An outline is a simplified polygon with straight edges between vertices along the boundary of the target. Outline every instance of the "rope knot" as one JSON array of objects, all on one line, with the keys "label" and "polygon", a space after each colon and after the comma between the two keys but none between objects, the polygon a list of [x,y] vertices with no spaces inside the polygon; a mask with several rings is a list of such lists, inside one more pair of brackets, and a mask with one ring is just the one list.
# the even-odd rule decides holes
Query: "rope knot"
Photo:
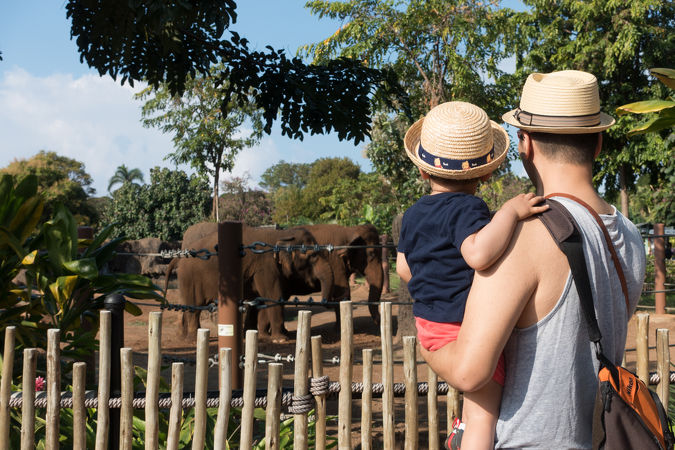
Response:
[{"label": "rope knot", "polygon": [[316,378],[310,378],[310,393],[315,396],[326,395],[329,393],[330,380],[328,376],[324,376]]},{"label": "rope knot", "polygon": [[292,403],[288,409],[289,413],[294,414],[306,414],[314,408],[314,400],[312,394],[307,394],[299,396],[292,396]]}]

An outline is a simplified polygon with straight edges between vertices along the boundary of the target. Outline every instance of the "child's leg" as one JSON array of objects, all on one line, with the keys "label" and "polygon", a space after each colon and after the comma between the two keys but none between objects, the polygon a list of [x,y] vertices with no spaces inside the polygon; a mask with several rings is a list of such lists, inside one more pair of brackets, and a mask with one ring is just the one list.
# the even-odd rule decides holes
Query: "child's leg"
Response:
[{"label": "child's leg", "polygon": [[463,411],[462,421],[466,424],[461,440],[461,450],[479,450],[488,449],[492,450],[494,446],[495,429],[498,417],[501,400],[502,386],[493,380],[490,380],[490,382],[482,388],[476,391],[464,394]]}]

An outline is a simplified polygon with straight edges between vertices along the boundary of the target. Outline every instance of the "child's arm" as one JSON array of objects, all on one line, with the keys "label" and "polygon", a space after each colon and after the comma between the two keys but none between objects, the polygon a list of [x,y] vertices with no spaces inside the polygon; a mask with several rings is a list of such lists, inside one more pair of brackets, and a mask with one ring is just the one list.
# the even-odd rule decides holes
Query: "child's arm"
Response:
[{"label": "child's arm", "polygon": [[496,213],[488,225],[465,239],[462,244],[460,250],[464,259],[470,267],[476,270],[483,270],[491,266],[502,254],[509,243],[517,222],[533,215],[548,210],[548,205],[535,206],[543,201],[544,197],[529,193],[519,195],[507,201]]},{"label": "child's arm", "polygon": [[398,252],[397,251],[396,268],[397,273],[402,280],[407,283],[409,282],[412,276],[411,272],[409,267],[404,253]]}]

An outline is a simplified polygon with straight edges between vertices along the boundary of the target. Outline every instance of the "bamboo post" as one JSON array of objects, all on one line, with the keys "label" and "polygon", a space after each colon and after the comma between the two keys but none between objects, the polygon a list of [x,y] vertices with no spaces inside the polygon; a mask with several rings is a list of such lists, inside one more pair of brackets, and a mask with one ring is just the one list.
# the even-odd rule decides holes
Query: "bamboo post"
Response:
[{"label": "bamboo post", "polygon": [[448,385],[448,391],[446,401],[447,423],[447,431],[449,435],[452,429],[452,424],[455,418],[461,418],[461,399],[459,391],[452,387],[453,386]]},{"label": "bamboo post", "polygon": [[656,223],[654,226],[654,235],[662,236],[660,237],[654,238],[654,262],[655,276],[654,281],[655,299],[655,312],[658,314],[665,314],[666,299],[665,286],[666,277],[665,254],[665,239],[663,236],[665,232],[665,228],[664,223]]},{"label": "bamboo post", "polygon": [[428,430],[428,444],[429,450],[439,450],[439,429],[438,406],[438,376],[428,365],[428,381],[427,404]]},{"label": "bamboo post", "polygon": [[382,248],[382,258],[383,282],[383,286],[382,293],[390,293],[390,281],[389,272],[390,268],[389,263],[389,248],[386,246],[389,240],[389,235],[383,234],[385,235],[380,235],[380,243],[383,247]]},{"label": "bamboo post", "polygon": [[111,311],[100,310],[99,344],[98,394],[97,419],[95,450],[108,450],[110,418],[109,411],[110,385],[111,340]]},{"label": "bamboo post", "polygon": [[[310,329],[311,311],[299,311],[298,316],[298,326],[296,344],[294,382],[294,397],[298,398],[306,396],[309,392],[308,380],[309,368],[310,344]],[[308,418],[306,413],[296,413],[294,416],[294,441],[293,448],[299,450],[304,450],[308,448]]]},{"label": "bamboo post", "polygon": [[[320,395],[314,397],[316,405],[315,412],[316,417],[315,426],[315,450],[325,450],[326,446],[326,395]],[[323,377],[323,358],[321,336],[311,336],[312,362],[312,376],[315,378],[319,378]]]},{"label": "bamboo post", "polygon": [[73,366],[73,450],[86,450],[86,420],[85,395],[87,371],[85,362],[75,362]]},{"label": "bamboo post", "polygon": [[149,313],[148,334],[148,366],[145,403],[145,419],[146,421],[145,450],[155,450],[159,447],[158,437],[159,407],[158,409],[160,375],[161,367],[161,342],[162,320],[162,312],[155,311]]},{"label": "bamboo post", "polygon": [[8,326],[5,330],[5,335],[4,350],[1,368],[2,377],[0,381],[0,450],[9,450],[9,426],[10,422],[9,413],[9,402],[11,395],[11,384],[12,382],[14,361],[16,326]]},{"label": "bamboo post", "polygon": [[120,414],[119,445],[122,450],[132,450],[133,434],[133,417],[134,377],[133,350],[129,347],[120,349],[120,393],[121,401]]},{"label": "bamboo post", "polygon": [[268,382],[267,401],[265,431],[265,450],[279,450],[280,441],[280,421],[281,407],[282,385],[282,363],[270,363],[268,366]]},{"label": "bamboo post", "polygon": [[362,406],[361,423],[361,450],[372,450],[372,389],[373,349],[362,349],[363,369],[363,391],[361,401]]},{"label": "bamboo post", "polygon": [[657,365],[657,372],[660,378],[656,391],[662,403],[666,408],[669,403],[670,379],[670,360],[669,337],[669,329],[656,329]]},{"label": "bamboo post", "polygon": [[404,448],[407,450],[413,450],[417,449],[419,444],[418,425],[418,390],[416,364],[416,336],[403,336],[404,375],[406,388],[405,395],[405,441]]},{"label": "bamboo post", "polygon": [[231,364],[231,379],[232,387],[236,389],[241,388],[241,371],[238,363],[241,355],[241,334],[242,329],[239,310],[239,302],[243,297],[242,264],[241,250],[242,240],[242,222],[225,221],[218,224],[218,258],[219,270],[218,305],[218,348],[228,348],[232,349],[234,364]]},{"label": "bamboo post", "polygon": [[353,357],[353,314],[351,301],[341,301],[340,306],[341,334],[340,347],[340,356],[339,377],[340,389],[338,401],[338,448],[343,449],[347,449],[351,448],[352,397]]},{"label": "bamboo post", "polygon": [[649,383],[649,353],[648,344],[649,322],[649,314],[647,313],[641,312],[636,314],[637,318],[636,350],[636,373],[639,378],[648,385]]},{"label": "bamboo post", "polygon": [[37,355],[36,349],[31,348],[24,350],[22,394],[22,408],[21,431],[21,450],[34,450],[35,446],[35,382]]},{"label": "bamboo post", "polygon": [[54,450],[59,448],[59,435],[60,413],[61,391],[60,348],[60,329],[48,329],[47,334],[48,339],[47,350],[47,399],[45,448],[48,450]]},{"label": "bamboo post", "polygon": [[214,436],[214,449],[218,450],[222,450],[226,449],[227,433],[232,393],[232,348],[219,348],[219,405],[215,431]]},{"label": "bamboo post", "polygon": [[196,450],[200,450],[204,448],[206,431],[206,406],[208,382],[209,348],[209,344],[210,330],[205,328],[199,328],[197,335],[196,376],[195,377],[195,425],[192,445],[192,449]]},{"label": "bamboo post", "polygon": [[244,449],[248,449],[252,447],[253,439],[253,421],[254,405],[256,393],[256,377],[258,344],[258,334],[257,330],[247,330],[245,344],[245,355],[244,378],[242,418],[240,444],[240,448]]},{"label": "bamboo post", "polygon": [[395,444],[394,425],[393,386],[393,343],[392,338],[392,307],[391,302],[385,302],[381,304],[381,331],[382,353],[382,381],[384,390],[382,396],[383,424],[383,446],[385,450],[393,449]]},{"label": "bamboo post", "polygon": [[180,434],[182,415],[182,401],[184,389],[184,363],[177,362],[172,364],[171,404],[169,420],[169,425],[167,437],[167,450],[178,450],[178,446]]}]

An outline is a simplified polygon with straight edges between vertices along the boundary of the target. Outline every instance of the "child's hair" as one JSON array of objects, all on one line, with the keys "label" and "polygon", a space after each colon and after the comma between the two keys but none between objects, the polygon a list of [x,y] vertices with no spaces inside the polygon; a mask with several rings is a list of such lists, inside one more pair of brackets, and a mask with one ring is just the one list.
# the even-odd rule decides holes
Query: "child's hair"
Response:
[{"label": "child's hair", "polygon": [[594,158],[600,133],[580,134],[556,134],[535,132],[531,132],[530,137],[539,144],[540,149],[545,156],[550,159],[562,162],[577,164],[585,164],[592,163]]},{"label": "child's hair", "polygon": [[464,187],[468,186],[477,185],[482,177],[480,178],[463,179],[459,180],[455,179],[449,179],[430,174],[428,174],[429,176],[435,183],[445,187]]}]

